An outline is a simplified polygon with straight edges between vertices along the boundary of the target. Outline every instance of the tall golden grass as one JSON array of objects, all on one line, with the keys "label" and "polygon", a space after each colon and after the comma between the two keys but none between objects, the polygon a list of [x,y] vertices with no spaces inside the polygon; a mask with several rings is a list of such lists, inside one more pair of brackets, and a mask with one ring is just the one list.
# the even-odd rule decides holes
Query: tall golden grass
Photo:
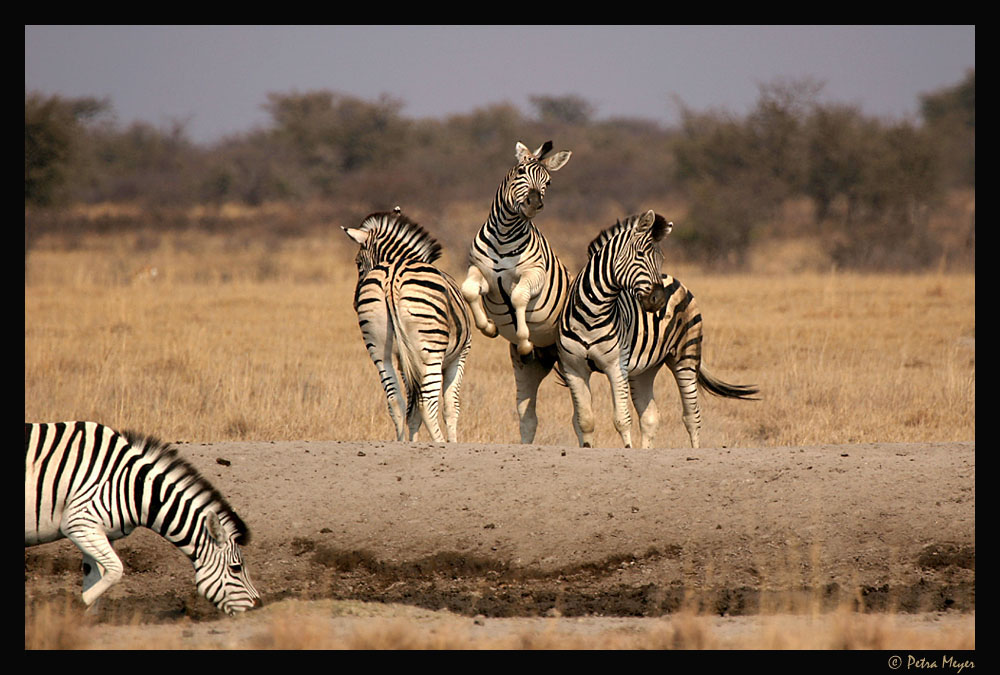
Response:
[{"label": "tall golden grass", "polygon": [[[271,240],[196,232],[124,234],[36,240],[25,258],[25,420],[34,421],[82,418],[189,441],[317,439],[364,440],[391,438],[392,430],[379,381],[362,343],[351,302],[356,278],[352,246],[338,228],[326,234]],[[857,274],[835,272],[712,274],[667,263],[666,268],[693,290],[704,316],[706,364],[726,381],[759,385],[762,401],[746,402],[703,397],[703,446],[735,446],[971,440],[975,435],[975,273]],[[518,441],[513,381],[506,343],[476,335],[466,371],[459,429],[460,441],[505,443]],[[538,444],[574,445],[569,393],[550,376],[540,389]],[[662,371],[655,388],[661,420],[658,444],[668,448],[688,445],[673,377]],[[606,380],[594,377],[598,444],[617,447]],[[464,273],[464,245],[446,242],[442,267],[460,279]]]}]

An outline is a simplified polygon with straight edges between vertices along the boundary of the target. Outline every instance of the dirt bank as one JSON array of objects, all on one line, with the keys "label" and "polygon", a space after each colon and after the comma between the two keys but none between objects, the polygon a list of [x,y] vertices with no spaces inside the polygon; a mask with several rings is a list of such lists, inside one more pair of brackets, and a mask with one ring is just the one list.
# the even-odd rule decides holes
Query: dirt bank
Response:
[{"label": "dirt bank", "polygon": [[[768,448],[624,450],[495,445],[314,442],[180,444],[181,452],[221,490],[251,527],[253,542],[243,551],[255,582],[267,602],[328,599],[386,603],[474,617],[656,617],[690,607],[708,615],[737,616],[811,606],[825,609],[847,605],[867,611],[925,612],[975,610],[975,443],[891,444]],[[227,620],[195,594],[191,564],[162,539],[142,529],[116,545],[127,567],[123,581],[109,592],[98,613],[109,618],[137,614],[150,623],[187,615],[197,620]],[[79,554],[67,541],[25,550],[25,603],[80,593]]]}]

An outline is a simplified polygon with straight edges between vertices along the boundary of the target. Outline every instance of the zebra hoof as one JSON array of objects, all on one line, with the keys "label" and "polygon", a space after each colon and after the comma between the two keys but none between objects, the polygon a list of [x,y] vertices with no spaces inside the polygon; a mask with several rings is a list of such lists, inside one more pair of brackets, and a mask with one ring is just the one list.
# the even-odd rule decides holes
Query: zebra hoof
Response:
[{"label": "zebra hoof", "polygon": [[496,338],[498,335],[498,331],[495,324],[491,320],[485,327],[481,329],[482,334],[489,338]]},{"label": "zebra hoof", "polygon": [[530,355],[534,351],[534,347],[533,343],[529,340],[523,340],[518,343],[517,349],[518,353],[522,356],[526,356]]},{"label": "zebra hoof", "polygon": [[588,442],[584,442],[583,444],[582,442],[582,447],[586,448],[590,448],[592,447],[590,443]]}]

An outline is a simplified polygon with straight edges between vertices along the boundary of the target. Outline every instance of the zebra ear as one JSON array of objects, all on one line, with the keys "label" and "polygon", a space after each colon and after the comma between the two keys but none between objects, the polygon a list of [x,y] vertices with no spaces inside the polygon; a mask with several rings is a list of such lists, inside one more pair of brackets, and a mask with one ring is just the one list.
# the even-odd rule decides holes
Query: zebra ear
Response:
[{"label": "zebra ear", "polygon": [[634,227],[635,231],[640,234],[644,234],[650,231],[655,221],[656,215],[653,210],[649,210],[640,216]]},{"label": "zebra ear", "polygon": [[563,167],[570,159],[572,152],[570,151],[561,151],[553,155],[545,158],[539,161],[551,172],[557,171]]},{"label": "zebra ear", "polygon": [[364,246],[368,239],[369,234],[367,231],[356,228],[349,228],[341,226],[342,228],[347,235],[358,244]]},{"label": "zebra ear", "polygon": [[553,144],[551,140],[547,140],[537,149],[535,150],[533,154],[535,158],[540,160],[546,156],[552,150]]},{"label": "zebra ear", "polygon": [[652,237],[656,242],[661,240],[672,231],[673,223],[667,220],[662,216],[656,213],[652,231]]},{"label": "zebra ear", "polygon": [[520,163],[527,159],[535,157],[534,153],[526,146],[521,142],[517,142],[515,148],[515,154],[516,160]]},{"label": "zebra ear", "polygon": [[213,511],[207,511],[205,518],[205,525],[210,536],[217,545],[223,545],[226,540],[226,533],[217,514]]}]

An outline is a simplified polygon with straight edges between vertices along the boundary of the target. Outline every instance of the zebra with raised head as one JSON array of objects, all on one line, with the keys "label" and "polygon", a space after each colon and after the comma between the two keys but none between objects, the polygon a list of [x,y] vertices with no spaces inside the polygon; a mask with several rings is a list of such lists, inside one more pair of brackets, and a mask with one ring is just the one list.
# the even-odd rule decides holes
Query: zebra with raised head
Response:
[{"label": "zebra with raised head", "polygon": [[656,375],[664,364],[672,371],[680,393],[684,422],[693,448],[698,448],[701,416],[698,400],[698,385],[719,396],[749,400],[758,391],[754,386],[728,384],[711,376],[702,365],[702,318],[691,292],[670,275],[661,274],[662,256],[658,242],[671,231],[673,225],[651,210],[620,221],[600,234],[588,246],[589,261],[575,280],[561,319],[558,347],[560,371],[571,392],[574,408],[574,427],[581,447],[593,446],[594,419],[590,389],[590,374],[597,369],[610,379],[614,408],[614,424],[626,447],[631,447],[630,398],[640,418],[641,447],[651,448],[659,421],[652,389]]},{"label": "zebra with raised head", "polygon": [[569,291],[569,274],[552,250],[548,242],[532,223],[532,219],[544,206],[544,196],[550,181],[550,173],[561,169],[570,159],[571,151],[552,152],[552,142],[548,141],[533,152],[520,141],[515,146],[516,162],[499,185],[488,218],[477,234],[470,248],[468,273],[461,292],[471,308],[476,327],[490,339],[500,334],[511,343],[510,355],[515,374],[521,441],[527,443],[533,440],[537,426],[536,403],[538,386],[556,362],[555,345],[558,334],[558,320]]},{"label": "zebra with raised head", "polygon": [[418,224],[406,217],[397,206],[392,212],[376,212],[365,218],[358,228],[342,228],[360,248],[356,258],[358,274],[354,305],[367,351],[378,371],[398,440],[414,440],[422,421],[434,441],[445,441],[438,421],[439,401],[442,397],[447,440],[455,443],[460,409],[460,392],[466,359],[471,346],[471,331],[467,307],[453,278],[433,265],[441,253],[441,245]]},{"label": "zebra with raised head", "polygon": [[222,611],[231,615],[263,604],[244,565],[241,547],[249,542],[249,529],[220,493],[170,446],[155,438],[127,431],[120,433],[95,422],[76,421],[55,423],[25,423],[25,547],[68,538],[83,552],[83,602],[89,607],[122,577],[123,565],[110,542],[128,535],[137,527],[147,527],[177,546],[193,562],[197,590]]}]

